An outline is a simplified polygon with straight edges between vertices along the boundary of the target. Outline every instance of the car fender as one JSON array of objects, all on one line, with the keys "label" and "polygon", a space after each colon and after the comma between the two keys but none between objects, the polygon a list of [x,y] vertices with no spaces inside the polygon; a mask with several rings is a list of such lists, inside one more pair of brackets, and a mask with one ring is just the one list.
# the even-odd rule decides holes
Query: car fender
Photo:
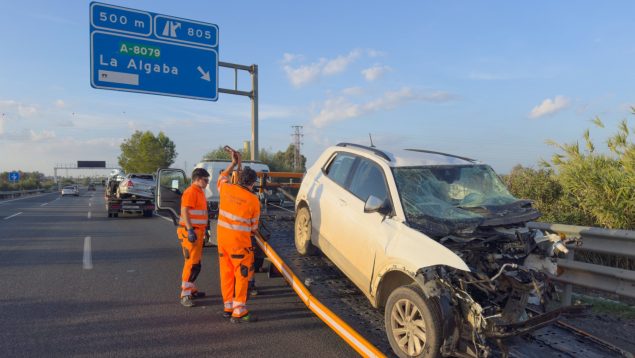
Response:
[{"label": "car fender", "polygon": [[444,266],[466,271],[471,271],[466,264],[461,258],[449,249],[426,235],[420,232],[403,225],[399,230],[396,237],[388,242],[385,249],[385,253],[383,258],[378,257],[375,266],[375,274],[371,286],[371,295],[377,298],[377,291],[381,284],[383,279],[389,273],[393,271],[399,271],[409,276],[414,281],[419,270],[423,268],[435,266]]}]

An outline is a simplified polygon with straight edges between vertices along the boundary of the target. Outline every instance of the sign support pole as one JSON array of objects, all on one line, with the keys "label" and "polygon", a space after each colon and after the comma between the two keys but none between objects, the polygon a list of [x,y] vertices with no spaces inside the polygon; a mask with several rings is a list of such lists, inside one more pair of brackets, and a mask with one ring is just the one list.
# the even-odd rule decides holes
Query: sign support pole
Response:
[{"label": "sign support pole", "polygon": [[[234,89],[218,88],[218,92],[228,94],[245,96],[251,98],[251,123],[252,127],[251,140],[251,160],[259,160],[258,133],[258,65],[254,64],[250,66],[242,65],[219,61],[219,67],[223,67],[233,69],[235,70],[235,78]],[[250,73],[252,84],[251,92],[237,90],[237,72],[239,69]]]}]

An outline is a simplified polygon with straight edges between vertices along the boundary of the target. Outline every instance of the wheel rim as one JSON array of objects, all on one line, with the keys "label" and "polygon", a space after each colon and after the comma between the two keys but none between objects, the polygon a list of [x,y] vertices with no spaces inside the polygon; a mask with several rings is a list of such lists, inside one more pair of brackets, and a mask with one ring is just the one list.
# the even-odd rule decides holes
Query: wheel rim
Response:
[{"label": "wheel rim", "polygon": [[426,334],[425,323],[418,307],[411,301],[407,299],[401,299],[393,305],[391,313],[391,325],[393,338],[401,350],[409,356],[417,356],[421,354],[426,344]]},{"label": "wheel rim", "polygon": [[309,240],[308,236],[309,234],[308,223],[308,216],[302,211],[298,216],[296,222],[296,228],[295,239],[297,247],[301,247]]}]

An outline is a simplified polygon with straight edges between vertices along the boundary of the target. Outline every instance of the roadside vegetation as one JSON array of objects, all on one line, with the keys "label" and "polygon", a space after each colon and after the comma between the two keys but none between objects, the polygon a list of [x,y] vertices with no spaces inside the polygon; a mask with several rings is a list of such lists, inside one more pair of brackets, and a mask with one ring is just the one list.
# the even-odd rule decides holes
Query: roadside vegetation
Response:
[{"label": "roadside vegetation", "polygon": [[48,189],[54,186],[54,182],[52,178],[48,178],[43,174],[39,172],[26,172],[18,171],[20,174],[20,180],[15,183],[9,181],[9,172],[0,172],[0,191],[16,191],[23,190],[44,189]]},{"label": "roadside vegetation", "polygon": [[[635,229],[635,142],[627,121],[623,120],[619,125],[615,134],[605,143],[607,150],[598,151],[596,144],[591,141],[589,128],[584,133],[582,143],[561,144],[551,141],[547,142],[558,150],[549,161],[542,161],[539,169],[516,166],[504,179],[514,196],[533,200],[535,205],[543,214],[539,221],[567,224],[631,230]],[[598,127],[605,127],[597,117],[593,122]]]},{"label": "roadside vegetation", "polygon": [[[271,171],[278,172],[304,172],[306,165],[306,159],[302,154],[300,158],[300,167],[294,170],[294,154],[295,146],[291,143],[285,151],[270,152],[265,149],[260,149],[259,154],[259,160],[265,164],[267,164]],[[219,147],[205,154],[202,159],[205,160],[230,160],[229,154],[224,150],[222,146]],[[250,152],[243,149],[239,150],[244,161],[250,158]]]},{"label": "roadside vegetation", "polygon": [[[561,144],[551,141],[547,142],[558,150],[549,161],[542,161],[539,169],[517,166],[503,178],[511,191],[516,197],[533,200],[535,206],[544,215],[538,220],[544,222],[629,230],[635,230],[635,141],[625,119],[618,126],[616,133],[607,140],[605,150],[600,151],[590,138],[590,129],[584,131],[582,143]],[[630,270],[635,270],[635,260],[625,257],[595,253],[579,252],[575,260]],[[605,127],[597,117],[593,122],[596,127]]]}]

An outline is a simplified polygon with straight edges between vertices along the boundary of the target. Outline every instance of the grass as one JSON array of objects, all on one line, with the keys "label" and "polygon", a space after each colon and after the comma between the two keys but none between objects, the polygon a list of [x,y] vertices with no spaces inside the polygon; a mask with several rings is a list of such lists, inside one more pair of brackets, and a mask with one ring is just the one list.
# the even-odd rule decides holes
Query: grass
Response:
[{"label": "grass", "polygon": [[627,304],[607,299],[591,297],[583,295],[574,294],[575,299],[585,304],[589,304],[593,305],[592,312],[600,314],[609,314],[614,316],[618,316],[622,318],[629,319],[635,319],[635,307],[631,306]]}]

